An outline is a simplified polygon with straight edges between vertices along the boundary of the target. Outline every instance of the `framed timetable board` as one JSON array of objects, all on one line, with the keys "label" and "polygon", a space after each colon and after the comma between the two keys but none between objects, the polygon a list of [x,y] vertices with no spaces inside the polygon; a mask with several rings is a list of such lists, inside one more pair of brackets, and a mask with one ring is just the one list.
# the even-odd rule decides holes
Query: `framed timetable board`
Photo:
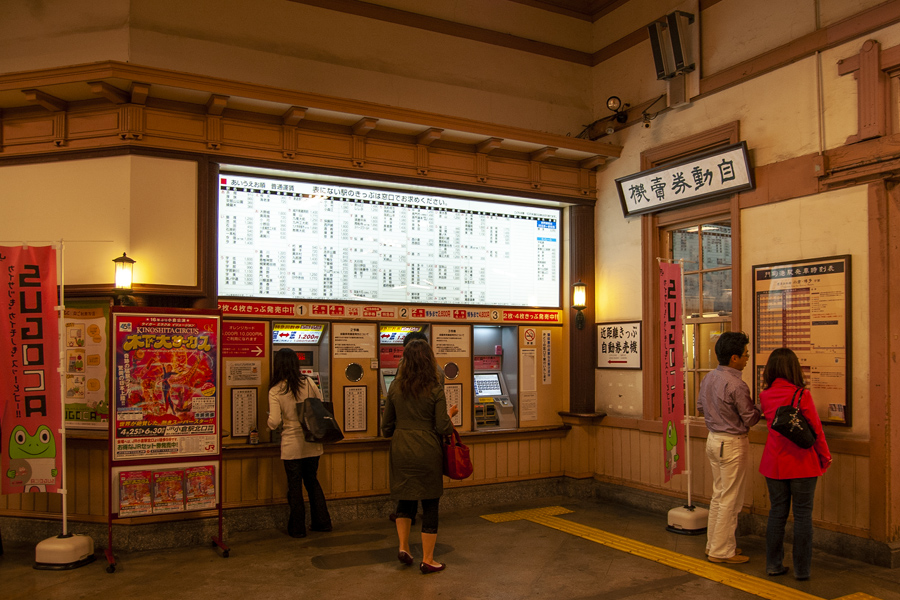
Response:
[{"label": "framed timetable board", "polygon": [[347,301],[548,307],[560,307],[561,211],[557,208],[443,196],[407,191],[256,176],[223,174],[219,175],[218,292],[220,297],[295,298]]},{"label": "framed timetable board", "polygon": [[762,389],[764,369],[771,351],[782,347],[791,348],[798,357],[805,381],[811,392],[822,423],[849,426],[851,422],[850,324],[851,288],[850,255],[797,260],[753,266],[754,323],[753,352],[757,396]]}]

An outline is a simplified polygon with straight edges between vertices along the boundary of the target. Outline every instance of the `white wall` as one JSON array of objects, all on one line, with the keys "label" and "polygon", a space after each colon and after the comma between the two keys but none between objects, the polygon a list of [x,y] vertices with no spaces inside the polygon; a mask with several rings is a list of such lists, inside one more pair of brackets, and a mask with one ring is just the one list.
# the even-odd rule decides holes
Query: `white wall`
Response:
[{"label": "white wall", "polygon": [[134,270],[134,282],[193,286],[197,283],[197,164],[192,162],[133,156],[115,157],[0,167],[0,204],[4,218],[0,219],[0,240],[5,245],[27,242],[31,245],[42,245],[62,239],[65,244],[65,281],[67,285],[112,283],[114,271],[112,260],[125,252],[137,261]]}]

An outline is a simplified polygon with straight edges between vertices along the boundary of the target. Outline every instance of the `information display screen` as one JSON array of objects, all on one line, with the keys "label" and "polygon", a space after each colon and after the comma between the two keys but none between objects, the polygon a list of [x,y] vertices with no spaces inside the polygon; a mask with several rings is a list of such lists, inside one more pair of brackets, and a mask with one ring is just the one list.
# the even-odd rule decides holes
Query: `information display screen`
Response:
[{"label": "information display screen", "polygon": [[218,294],[223,297],[298,298],[323,300],[554,307],[560,306],[561,215],[559,209],[473,200],[355,186],[222,174],[219,181]]}]

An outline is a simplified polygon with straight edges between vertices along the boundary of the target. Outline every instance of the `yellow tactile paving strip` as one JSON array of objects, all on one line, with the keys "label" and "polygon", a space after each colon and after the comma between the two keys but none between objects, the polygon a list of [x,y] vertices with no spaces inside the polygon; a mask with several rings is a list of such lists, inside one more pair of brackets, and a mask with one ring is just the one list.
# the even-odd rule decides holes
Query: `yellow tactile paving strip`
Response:
[{"label": "yellow tactile paving strip", "polygon": [[[557,516],[573,512],[557,505],[543,508],[486,515],[481,516],[486,520],[497,523],[525,520],[533,522],[625,552],[675,568],[769,600],[821,600],[819,597],[775,583],[771,580],[747,575],[728,567],[724,567],[707,561],[690,557],[668,550],[559,518]],[[874,597],[864,593],[856,593],[834,600],[879,600]]]}]

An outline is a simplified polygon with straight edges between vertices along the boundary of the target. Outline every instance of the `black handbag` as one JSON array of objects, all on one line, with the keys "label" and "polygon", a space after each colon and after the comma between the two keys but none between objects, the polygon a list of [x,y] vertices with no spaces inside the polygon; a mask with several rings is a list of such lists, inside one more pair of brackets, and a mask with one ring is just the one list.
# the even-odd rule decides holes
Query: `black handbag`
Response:
[{"label": "black handbag", "polygon": [[798,387],[789,405],[782,406],[777,409],[771,425],[772,430],[782,435],[801,448],[807,449],[813,447],[817,436],[800,410],[799,405],[799,399],[802,394],[803,388]]},{"label": "black handbag", "polygon": [[341,441],[344,436],[333,414],[322,400],[314,395],[303,400],[302,407],[298,406],[298,413],[305,440],[314,443],[331,443]]}]

